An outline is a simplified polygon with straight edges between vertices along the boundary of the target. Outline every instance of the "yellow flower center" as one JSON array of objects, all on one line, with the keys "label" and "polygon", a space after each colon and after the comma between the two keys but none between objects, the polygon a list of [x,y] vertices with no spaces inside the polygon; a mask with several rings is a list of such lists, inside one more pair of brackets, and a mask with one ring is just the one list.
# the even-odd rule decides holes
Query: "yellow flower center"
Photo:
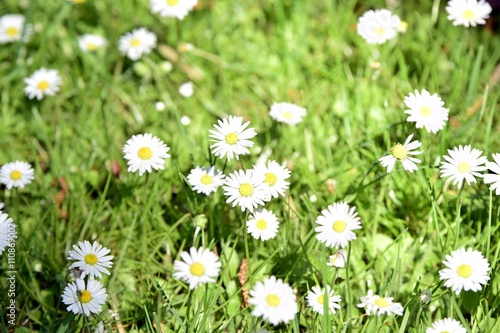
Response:
[{"label": "yellow flower center", "polygon": [[457,274],[461,277],[465,278],[469,278],[470,277],[472,273],[472,269],[470,265],[466,264],[461,264],[457,269]]},{"label": "yellow flower center", "polygon": [[200,263],[198,262],[194,262],[190,267],[190,273],[195,276],[199,277],[205,274],[205,267]]},{"label": "yellow flower center", "polygon": [[448,331],[442,331],[439,333],[451,333]]},{"label": "yellow flower center", "polygon": [[200,180],[202,184],[207,185],[213,184],[212,183],[212,177],[209,175],[203,175]]},{"label": "yellow flower center", "polygon": [[276,184],[277,180],[277,178],[275,174],[271,173],[266,173],[264,182],[267,183],[272,186]]},{"label": "yellow flower center", "polygon": [[235,133],[231,132],[225,136],[225,140],[227,144],[231,144],[231,145],[235,144],[238,140],[238,136]]},{"label": "yellow flower center", "polygon": [[76,4],[81,4],[85,2],[87,0],[73,0],[73,3]]},{"label": "yellow flower center", "polygon": [[467,9],[463,11],[462,16],[464,18],[468,20],[472,20],[475,16],[475,14],[471,9]]},{"label": "yellow flower center", "polygon": [[284,118],[289,119],[293,118],[293,114],[289,112],[284,112],[282,115]]},{"label": "yellow flower center", "polygon": [[263,230],[267,229],[267,222],[263,219],[261,219],[257,221],[256,225],[258,229]]},{"label": "yellow flower center", "polygon": [[240,185],[239,191],[242,196],[250,196],[253,192],[254,191],[252,185],[248,183],[244,183]]},{"label": "yellow flower center", "polygon": [[406,158],[408,154],[408,150],[401,144],[397,143],[391,150],[391,153],[393,157],[399,160],[402,160]]},{"label": "yellow flower center", "polygon": [[273,307],[277,307],[280,303],[280,298],[275,294],[270,294],[266,297],[266,301],[269,306]]},{"label": "yellow flower center", "polygon": [[140,45],[141,43],[141,42],[138,38],[133,38],[130,42],[130,44],[132,47],[136,47]]},{"label": "yellow flower center", "polygon": [[21,171],[15,170],[11,172],[10,176],[12,180],[16,181],[21,179],[22,175]]},{"label": "yellow flower center", "polygon": [[91,293],[87,290],[84,290],[80,291],[80,296],[79,298],[82,303],[89,303],[91,301],[92,297]]},{"label": "yellow flower center", "polygon": [[376,299],[374,302],[379,308],[384,308],[388,306],[389,304],[389,303],[386,299],[381,297],[381,298]]},{"label": "yellow flower center", "polygon": [[464,173],[468,173],[471,169],[471,167],[469,163],[467,162],[460,162],[458,166],[458,171],[463,174]]},{"label": "yellow flower center", "polygon": [[152,157],[153,153],[151,149],[148,147],[143,147],[138,150],[138,157],[143,160],[148,160]]},{"label": "yellow flower center", "polygon": [[384,28],[379,26],[380,27],[376,27],[375,30],[375,34],[378,36],[380,36],[385,33],[385,29]]},{"label": "yellow flower center", "polygon": [[18,35],[19,30],[15,27],[8,27],[6,30],[6,32],[7,36],[12,37],[14,37]]},{"label": "yellow flower center", "polygon": [[431,109],[427,106],[422,106],[419,111],[420,113],[423,117],[427,117],[431,115]]},{"label": "yellow flower center", "polygon": [[346,228],[346,223],[342,220],[338,220],[333,223],[333,230],[338,233],[343,232]]},{"label": "yellow flower center", "polygon": [[178,4],[179,2],[179,0],[166,0],[167,4],[170,6],[174,6]]},{"label": "yellow flower center", "polygon": [[91,51],[95,51],[97,49],[97,45],[94,43],[90,42],[89,41],[86,45],[87,50]]},{"label": "yellow flower center", "polygon": [[41,81],[40,81],[37,86],[38,89],[43,91],[49,88],[49,83],[45,80]]},{"label": "yellow flower center", "polygon": [[87,254],[84,259],[85,262],[90,265],[95,265],[97,263],[98,259],[95,254]]},{"label": "yellow flower center", "polygon": [[320,304],[324,304],[324,295],[321,295],[317,298],[317,302]]}]

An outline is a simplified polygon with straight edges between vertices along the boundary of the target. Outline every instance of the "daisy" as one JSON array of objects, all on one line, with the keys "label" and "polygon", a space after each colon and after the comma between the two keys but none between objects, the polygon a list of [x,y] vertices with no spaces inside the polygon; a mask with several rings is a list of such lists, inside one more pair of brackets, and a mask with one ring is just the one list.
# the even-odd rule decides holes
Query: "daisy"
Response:
[{"label": "daisy", "polygon": [[217,170],[212,166],[208,168],[204,167],[197,167],[191,171],[187,178],[189,182],[193,189],[199,193],[203,193],[206,195],[217,191],[218,187],[223,185],[225,176],[221,171]]},{"label": "daisy", "polygon": [[389,315],[394,314],[402,316],[404,309],[400,303],[393,302],[393,297],[381,297],[378,295],[373,295],[373,291],[369,289],[367,296],[360,297],[361,303],[356,306],[365,309],[367,315],[381,315],[385,314]]},{"label": "daisy", "polygon": [[360,219],[354,207],[350,207],[345,201],[328,206],[327,209],[323,210],[316,220],[316,223],[321,225],[315,228],[316,233],[317,232],[316,238],[327,246],[334,247],[340,247],[342,248],[346,247],[349,241],[356,239],[356,236],[353,231],[361,228]]},{"label": "daisy", "polygon": [[262,282],[257,282],[253,289],[249,293],[251,297],[248,302],[255,307],[252,312],[253,316],[261,317],[276,326],[282,322],[286,324],[290,321],[294,319],[297,309],[296,297],[291,287],[280,279],[276,279],[276,276],[271,276]]},{"label": "daisy", "polygon": [[452,333],[465,333],[467,332],[465,328],[461,325],[459,321],[450,318],[446,318],[441,320],[435,321],[432,325],[432,327],[427,328],[425,332],[426,333],[441,333],[445,332]]},{"label": "daisy", "polygon": [[340,268],[344,268],[346,265],[347,260],[347,256],[344,250],[340,249],[335,255],[329,256],[327,264],[327,266],[332,266]]},{"label": "daisy", "polygon": [[492,10],[492,7],[486,1],[482,0],[451,0],[445,8],[448,14],[447,18],[452,21],[453,25],[462,25],[466,27],[473,26],[480,24],[485,24],[487,19]]},{"label": "daisy", "polygon": [[492,156],[495,162],[491,162],[487,161],[486,164],[486,168],[492,171],[494,173],[492,174],[487,174],[483,175],[483,180],[485,184],[489,184],[491,183],[490,189],[491,191],[495,190],[496,195],[500,195],[500,154],[493,154]]},{"label": "daisy", "polygon": [[151,6],[151,10],[154,14],[158,13],[162,17],[175,17],[181,20],[189,13],[197,3],[197,0],[151,0],[150,2]]},{"label": "daisy", "polygon": [[12,219],[6,214],[1,212],[1,209],[0,212],[0,254],[3,254],[2,253],[6,247],[10,245],[12,240],[13,239],[17,238],[15,229],[16,227]]},{"label": "daisy", "polygon": [[326,294],[328,297],[328,307],[331,313],[336,313],[336,309],[340,309],[340,305],[338,304],[341,300],[341,296],[337,295],[334,295],[334,291],[327,285],[326,289],[322,289],[318,286],[314,286],[308,293],[306,297],[307,305],[313,309],[316,312],[322,315],[324,314],[324,306]]},{"label": "daisy", "polygon": [[393,169],[397,161],[400,161],[405,169],[413,174],[413,171],[418,170],[416,163],[420,163],[422,161],[412,156],[417,155],[422,153],[422,151],[412,151],[421,146],[421,142],[417,140],[411,142],[413,135],[412,133],[406,140],[404,144],[398,143],[391,148],[391,154],[383,157],[379,159],[382,166],[387,168],[387,173],[390,173]]},{"label": "daisy", "polygon": [[57,71],[58,70],[41,68],[35,71],[32,75],[24,80],[26,86],[24,89],[25,94],[27,95],[29,99],[38,98],[36,99],[41,100],[45,95],[52,96],[59,91],[62,80]]},{"label": "daisy", "polygon": [[6,14],[0,17],[0,44],[19,41],[23,40],[23,31],[24,33],[24,40],[27,39],[31,32],[31,25],[25,25],[25,19],[23,15],[17,14]]},{"label": "daisy", "polygon": [[227,176],[223,187],[224,191],[224,195],[229,196],[225,203],[232,203],[232,207],[239,205],[242,212],[246,209],[251,212],[260,205],[264,205],[266,201],[269,201],[270,197],[267,187],[263,184],[264,176],[255,172],[252,170],[237,170]]},{"label": "daisy", "polygon": [[186,82],[179,87],[179,92],[183,97],[188,98],[192,96],[194,92],[193,82]]},{"label": "daisy", "polygon": [[182,116],[180,119],[182,125],[187,126],[191,123],[191,119],[187,116],[183,115],[185,116]]},{"label": "daisy", "polygon": [[461,248],[446,256],[446,260],[442,262],[447,268],[443,269],[439,271],[440,279],[445,280],[444,287],[449,287],[458,295],[463,290],[467,291],[471,290],[475,292],[480,290],[482,286],[480,285],[485,285],[490,278],[488,275],[489,274],[490,266],[487,260],[482,254],[482,253],[476,250]]},{"label": "daisy", "polygon": [[69,251],[68,260],[77,260],[68,268],[70,269],[77,268],[83,271],[81,276],[82,278],[88,275],[93,279],[95,277],[102,278],[102,273],[110,275],[110,272],[105,268],[110,268],[112,264],[111,260],[113,259],[113,255],[106,255],[111,251],[94,241],[92,245],[88,240],[83,242],[79,242],[78,245],[73,245],[74,251]]},{"label": "daisy", "polygon": [[123,148],[124,158],[128,160],[127,164],[129,165],[128,170],[130,173],[139,170],[140,177],[146,171],[150,173],[152,168],[156,170],[163,170],[164,168],[165,159],[171,156],[167,153],[170,149],[164,142],[151,134],[147,133],[145,134],[133,135],[126,143]]},{"label": "daisy", "polygon": [[18,161],[14,161],[16,162],[11,162],[4,165],[0,168],[0,182],[5,185],[7,189],[11,189],[13,187],[23,188],[27,185],[31,183],[34,178],[34,171],[30,164],[26,162]]},{"label": "daisy", "polygon": [[99,49],[104,47],[107,43],[106,39],[98,35],[88,34],[84,34],[78,38],[78,44],[80,49],[84,52],[88,53],[93,52]]},{"label": "daisy", "polygon": [[274,119],[279,122],[285,123],[291,125],[295,125],[301,122],[303,117],[306,115],[306,109],[291,103],[282,102],[280,103],[274,103],[271,107],[270,114],[269,112],[270,117]]},{"label": "daisy", "polygon": [[467,145],[463,147],[461,145],[452,150],[448,149],[449,156],[443,156],[447,162],[442,162],[440,167],[441,177],[450,177],[445,181],[450,183],[453,179],[453,185],[458,184],[458,188],[461,188],[463,181],[465,180],[469,186],[471,182],[476,182],[475,177],[482,177],[481,171],[488,169],[484,165],[487,161],[486,156],[481,156],[482,151],[477,149],[472,149],[470,145]]},{"label": "daisy", "polygon": [[290,183],[285,181],[287,179],[290,177],[290,171],[286,167],[282,166],[274,160],[269,160],[266,167],[265,163],[257,164],[254,168],[255,172],[259,174],[264,175],[264,184],[268,190],[271,198],[271,196],[277,199],[279,195],[284,196],[285,192],[288,188]]},{"label": "daisy", "polygon": [[200,284],[207,283],[211,283],[215,282],[221,268],[221,264],[218,260],[218,258],[214,253],[207,249],[190,247],[190,253],[183,251],[180,255],[183,260],[175,260],[174,265],[174,272],[173,277],[184,281],[188,283],[191,290],[195,288]]},{"label": "daisy", "polygon": [[397,35],[397,31],[400,25],[400,21],[399,17],[390,11],[385,9],[379,10],[370,10],[366,12],[358,19],[357,32],[361,36],[370,44],[382,44],[393,38]]},{"label": "daisy", "polygon": [[420,93],[416,89],[414,94],[412,93],[405,97],[404,102],[409,109],[404,112],[410,116],[407,119],[408,122],[415,122],[418,129],[424,127],[430,133],[435,133],[444,128],[448,119],[448,109],[444,108],[444,103],[438,95],[436,94],[431,95],[427,90],[423,89]]},{"label": "daisy", "polygon": [[120,38],[119,41],[118,47],[121,53],[125,55],[130,59],[134,61],[140,59],[142,55],[149,54],[156,45],[157,39],[156,35],[145,28],[141,27],[133,30],[132,32],[127,33]]},{"label": "daisy", "polygon": [[107,298],[106,290],[101,283],[93,279],[87,280],[87,285],[83,279],[77,279],[76,281],[67,285],[63,292],[62,299],[64,304],[68,305],[67,310],[71,311],[75,314],[80,314],[84,313],[87,317],[92,313],[97,313],[101,312],[101,308]]},{"label": "daisy", "polygon": [[252,235],[256,239],[260,239],[264,241],[274,238],[276,236],[279,225],[278,219],[275,214],[271,211],[264,209],[258,209],[249,219],[246,223],[247,228],[247,232]]},{"label": "daisy", "polygon": [[214,155],[222,158],[227,155],[227,159],[230,160],[234,158],[239,159],[239,155],[249,154],[250,153],[247,147],[253,147],[254,143],[250,141],[256,134],[254,128],[250,128],[246,129],[250,122],[243,123],[243,117],[230,116],[229,117],[218,121],[218,125],[214,125],[214,130],[209,130],[210,133],[209,138],[216,143],[210,146]]},{"label": "daisy", "polygon": [[160,112],[165,110],[166,106],[164,102],[160,101],[159,101],[155,103],[155,106],[156,110]]}]

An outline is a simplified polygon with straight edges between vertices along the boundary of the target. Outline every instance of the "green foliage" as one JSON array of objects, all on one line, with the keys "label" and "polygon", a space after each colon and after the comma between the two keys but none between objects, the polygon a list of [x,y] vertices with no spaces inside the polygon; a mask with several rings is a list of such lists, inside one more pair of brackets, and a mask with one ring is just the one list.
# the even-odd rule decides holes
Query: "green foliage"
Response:
[{"label": "green foliage", "polygon": [[[500,146],[498,110],[499,86],[488,82],[500,56],[497,36],[482,28],[455,27],[447,20],[442,3],[403,1],[392,10],[408,23],[408,32],[381,46],[368,45],[356,32],[357,18],[368,8],[385,8],[385,1],[207,1],[181,21],[152,15],[147,1],[91,1],[78,5],[56,1],[29,1],[5,0],[0,13],[23,13],[36,30],[27,43],[2,44],[0,57],[0,164],[24,159],[35,167],[35,181],[22,190],[2,190],[0,199],[20,229],[17,242],[17,305],[16,332],[94,331],[96,320],[69,316],[60,297],[68,276],[68,252],[77,241],[96,240],[115,255],[111,276],[103,280],[109,296],[105,307],[119,315],[109,323],[115,332],[253,332],[261,328],[279,332],[422,332],[435,320],[450,316],[460,321],[469,332],[493,332],[499,329],[500,278],[494,273],[499,261],[500,245],[498,241],[499,199],[480,181],[459,191],[439,177],[439,159],[455,146],[470,144],[490,155]],[[218,159],[216,166],[227,173],[238,168],[250,168],[263,152],[292,169],[287,196],[268,204],[281,221],[277,237],[268,241],[255,240],[245,232],[247,215],[227,204],[221,189],[207,198],[192,191],[186,178],[192,168],[210,164],[208,131],[218,119],[230,115],[242,115],[258,133],[250,155],[226,164]],[[342,200],[357,207],[363,226],[351,244],[348,270],[326,266],[327,257],[336,252],[315,239],[316,217],[329,205]],[[275,327],[251,316],[251,308],[245,308],[242,294],[270,274],[286,280],[296,291],[301,309],[292,323]],[[463,246],[481,250],[493,269],[489,283],[479,292],[456,295],[441,285],[438,274],[446,254]],[[172,277],[174,260],[193,245],[213,248],[219,254],[223,269],[216,283],[190,290],[186,284]],[[121,150],[129,136],[141,133],[152,133],[172,147],[164,169],[141,177],[128,172]],[[450,110],[450,122],[436,136],[407,123],[403,99],[409,92],[423,88],[439,94]],[[377,160],[413,132],[423,144],[422,164],[417,172],[409,174],[399,165],[388,175]],[[159,46],[136,64],[118,53],[117,40],[126,32],[143,25],[158,36]],[[60,92],[41,101],[26,99],[23,80],[40,67],[57,69],[64,80]],[[367,281],[376,294],[392,296],[406,308],[404,316],[367,317],[356,305],[368,290]],[[305,295],[312,286],[329,284],[342,299],[340,312],[320,317],[305,305]],[[306,118],[294,128],[274,122],[267,114],[273,102],[290,101],[308,109]],[[108,48],[94,54],[83,53],[77,46],[77,35],[96,32],[108,38]],[[184,99],[177,91],[181,83],[193,80],[196,94]],[[194,220],[203,213],[208,220],[208,227],[195,236]],[[248,274],[243,286],[237,278],[242,259],[248,259]],[[429,305],[419,301],[424,290],[433,292]],[[155,111],[157,100],[166,103],[165,111]],[[191,125],[181,125],[181,116],[189,116]],[[7,281],[1,275],[0,289],[5,289]],[[6,271],[6,260],[2,257],[0,271]],[[164,70],[166,60],[172,65],[171,71]],[[9,300],[1,294],[1,305]]]}]

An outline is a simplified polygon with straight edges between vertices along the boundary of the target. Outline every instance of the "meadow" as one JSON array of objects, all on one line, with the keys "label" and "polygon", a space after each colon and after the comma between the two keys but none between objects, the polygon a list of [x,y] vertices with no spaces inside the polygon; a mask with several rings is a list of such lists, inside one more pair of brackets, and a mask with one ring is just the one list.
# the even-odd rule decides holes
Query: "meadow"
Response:
[{"label": "meadow", "polygon": [[[0,187],[1,210],[16,223],[15,264],[10,267],[7,248],[0,256],[0,332],[353,332],[425,332],[438,319],[453,318],[469,333],[500,332],[499,221],[499,195],[479,177],[459,187],[441,174],[441,165],[454,147],[470,145],[492,162],[492,154],[500,153],[499,85],[500,35],[483,27],[454,26],[447,18],[446,1],[308,1],[280,0],[202,1],[182,19],[153,14],[148,1],[51,1],[3,0],[0,14],[21,13],[33,28],[26,41],[0,44],[0,165],[26,160],[34,169],[34,179],[23,188]],[[223,187],[208,195],[195,191],[187,178],[193,168],[214,166],[228,177],[236,170],[246,170],[271,159],[290,170],[287,191],[264,204],[280,221],[276,235],[268,240],[254,239],[245,225],[253,213],[228,203]],[[75,244],[95,241],[111,251],[112,265],[100,280],[108,295],[101,311],[88,316],[69,311],[61,296],[73,279],[68,258]],[[355,208],[360,225],[344,248],[345,268],[328,265],[341,247],[327,245],[317,238],[318,218],[328,206],[342,201]],[[480,251],[489,264],[489,280],[473,290],[452,291],[439,276],[446,256],[461,248]],[[295,295],[295,315],[275,325],[255,313],[250,294],[257,284],[272,276],[288,284]],[[232,159],[214,155],[209,130],[228,116],[242,117],[256,133],[248,153]],[[129,172],[123,149],[131,136],[150,133],[170,147],[163,169],[143,173]],[[407,121],[405,96],[423,89],[439,95],[450,114],[443,128],[434,134]],[[370,9],[389,9],[407,23],[407,30],[381,45],[369,43],[357,33],[358,18]],[[176,276],[174,262],[192,247],[209,249],[222,265],[213,282],[190,287],[190,282]],[[42,67],[58,70],[61,82],[59,91],[40,100],[26,97],[24,80]],[[421,142],[418,169],[409,173],[398,160],[391,173],[378,161],[410,136]],[[132,61],[117,47],[121,35],[143,26],[158,37],[150,53]],[[313,286],[330,287],[341,298],[335,313],[325,304],[322,315],[309,306],[306,297]],[[277,121],[269,115],[273,103],[290,102],[308,111],[296,126]],[[403,313],[369,314],[359,305],[371,290],[386,301],[401,303]],[[94,52],[83,52],[77,38],[87,32],[106,37],[107,44]],[[8,295],[10,271],[15,271],[15,298]],[[180,93],[179,87],[188,81],[193,83],[193,95]],[[13,298],[16,304],[13,320],[7,308]]]}]

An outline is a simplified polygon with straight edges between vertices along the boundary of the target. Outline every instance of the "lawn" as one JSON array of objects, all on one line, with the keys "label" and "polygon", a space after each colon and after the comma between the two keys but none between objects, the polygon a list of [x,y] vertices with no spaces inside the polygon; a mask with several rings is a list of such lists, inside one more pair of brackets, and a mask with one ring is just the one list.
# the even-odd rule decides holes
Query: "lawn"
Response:
[{"label": "lawn", "polygon": [[[447,17],[446,1],[320,1],[280,0],[202,1],[182,19],[152,13],[149,1],[88,0],[78,5],[65,1],[2,0],[0,14],[22,14],[32,30],[26,40],[0,44],[0,166],[16,161],[27,161],[34,170],[33,180],[23,188],[0,185],[0,203],[17,228],[17,237],[0,255],[0,320],[0,332],[348,332],[425,332],[437,319],[452,318],[468,332],[500,332],[499,221],[499,196],[481,176],[495,172],[486,167],[460,186],[443,174],[443,165],[456,147],[469,145],[492,163],[494,154],[500,153],[499,82],[500,35],[481,25],[474,27],[455,26]],[[279,194],[259,205],[275,214],[280,226],[269,240],[255,239],[246,229],[255,212],[230,203],[223,187],[235,172],[249,173],[271,159],[290,172],[284,195]],[[69,257],[77,244],[85,241],[95,242],[110,250],[112,264],[99,280],[108,297],[91,316],[72,312],[61,296],[76,281]],[[454,291],[440,275],[449,255],[462,248],[479,251],[489,264],[488,279],[471,290]],[[232,159],[214,154],[209,130],[230,116],[241,117],[256,134],[247,154]],[[163,168],[142,174],[129,170],[123,149],[133,135],[151,134],[168,146],[169,157],[161,158]],[[449,113],[443,127],[433,133],[408,120],[406,97],[424,89],[439,96]],[[407,24],[407,29],[383,44],[371,44],[357,33],[358,19],[369,9],[389,9]],[[316,227],[330,205],[344,203],[358,216],[358,226],[344,243],[324,244]],[[206,249],[221,265],[211,282],[191,286],[188,278],[179,278],[179,264],[192,247]],[[255,290],[271,277],[279,278],[293,295],[277,313],[293,312],[291,318],[273,323],[275,312],[257,314]],[[158,39],[151,51],[134,60],[119,51],[119,41],[122,36],[143,26]],[[25,79],[41,68],[57,70],[61,80],[59,90],[40,99],[27,97]],[[197,192],[187,177],[194,168],[214,166],[226,175],[226,183],[208,195]],[[391,173],[378,160],[403,146],[409,136],[420,142],[417,169],[409,172],[398,159]],[[322,315],[309,306],[307,296],[314,286],[329,287],[341,298],[334,312],[325,301]],[[291,103],[307,110],[303,119],[293,126],[270,117],[271,106],[281,102]],[[93,53],[80,49],[78,38],[84,34],[102,35],[108,42]],[[342,247],[346,267],[327,265]],[[357,307],[372,289],[377,307]],[[339,222],[351,227],[350,221],[324,218],[331,234]],[[404,312],[382,314],[388,303],[399,303]],[[192,97],[178,90],[186,81],[194,84]],[[467,266],[472,272],[458,274],[466,280],[480,262],[474,259]],[[470,155],[463,160],[474,166]]]}]

